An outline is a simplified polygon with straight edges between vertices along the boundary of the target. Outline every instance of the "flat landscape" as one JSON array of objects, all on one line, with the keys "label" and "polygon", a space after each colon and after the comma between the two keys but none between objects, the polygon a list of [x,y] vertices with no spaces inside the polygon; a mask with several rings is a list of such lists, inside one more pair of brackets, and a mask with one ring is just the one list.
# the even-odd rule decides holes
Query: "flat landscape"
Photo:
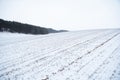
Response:
[{"label": "flat landscape", "polygon": [[0,35],[0,80],[120,80],[120,29],[104,29],[100,30],[86,30],[76,31],[57,33],[45,35],[37,35],[23,34],[13,33],[1,32]]}]

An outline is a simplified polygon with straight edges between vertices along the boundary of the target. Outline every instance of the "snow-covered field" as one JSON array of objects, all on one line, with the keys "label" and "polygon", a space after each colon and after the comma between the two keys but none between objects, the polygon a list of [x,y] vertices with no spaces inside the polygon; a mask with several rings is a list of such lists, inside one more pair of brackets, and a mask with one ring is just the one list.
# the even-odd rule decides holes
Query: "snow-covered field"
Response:
[{"label": "snow-covered field", "polygon": [[112,30],[101,30],[81,31],[67,32],[59,33],[44,35],[30,35],[13,33],[0,33],[0,80],[120,80],[120,30],[118,29],[114,29]]}]

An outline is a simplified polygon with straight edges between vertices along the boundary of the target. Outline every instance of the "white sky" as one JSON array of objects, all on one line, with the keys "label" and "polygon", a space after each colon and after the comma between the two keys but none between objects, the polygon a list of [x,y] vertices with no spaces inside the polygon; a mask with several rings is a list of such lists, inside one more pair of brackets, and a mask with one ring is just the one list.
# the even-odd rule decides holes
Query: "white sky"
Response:
[{"label": "white sky", "polygon": [[0,0],[0,18],[3,19],[13,21],[17,21],[25,23],[27,23],[40,26],[43,27],[45,27],[57,29],[76,30],[86,29],[109,28],[120,28],[120,0]]}]

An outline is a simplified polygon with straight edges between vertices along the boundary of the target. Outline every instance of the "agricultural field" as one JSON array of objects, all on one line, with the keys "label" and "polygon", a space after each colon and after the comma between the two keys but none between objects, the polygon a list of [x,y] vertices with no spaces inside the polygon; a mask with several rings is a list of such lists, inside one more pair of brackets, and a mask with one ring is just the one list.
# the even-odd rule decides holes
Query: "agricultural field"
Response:
[{"label": "agricultural field", "polygon": [[75,31],[58,33],[54,33],[46,35],[35,35],[25,34],[13,33],[1,32],[0,35],[0,80],[120,80],[120,29],[104,29],[100,30],[87,30]]}]

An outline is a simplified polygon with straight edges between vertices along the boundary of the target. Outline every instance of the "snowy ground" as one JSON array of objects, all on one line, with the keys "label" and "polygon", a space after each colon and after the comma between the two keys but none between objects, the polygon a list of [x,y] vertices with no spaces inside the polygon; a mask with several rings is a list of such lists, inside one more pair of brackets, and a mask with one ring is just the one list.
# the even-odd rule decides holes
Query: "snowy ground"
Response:
[{"label": "snowy ground", "polygon": [[69,32],[59,33],[44,35],[31,35],[19,34],[13,33],[15,34],[7,33],[0,33],[0,80],[120,80],[120,30],[93,30],[89,31],[83,31]]}]

